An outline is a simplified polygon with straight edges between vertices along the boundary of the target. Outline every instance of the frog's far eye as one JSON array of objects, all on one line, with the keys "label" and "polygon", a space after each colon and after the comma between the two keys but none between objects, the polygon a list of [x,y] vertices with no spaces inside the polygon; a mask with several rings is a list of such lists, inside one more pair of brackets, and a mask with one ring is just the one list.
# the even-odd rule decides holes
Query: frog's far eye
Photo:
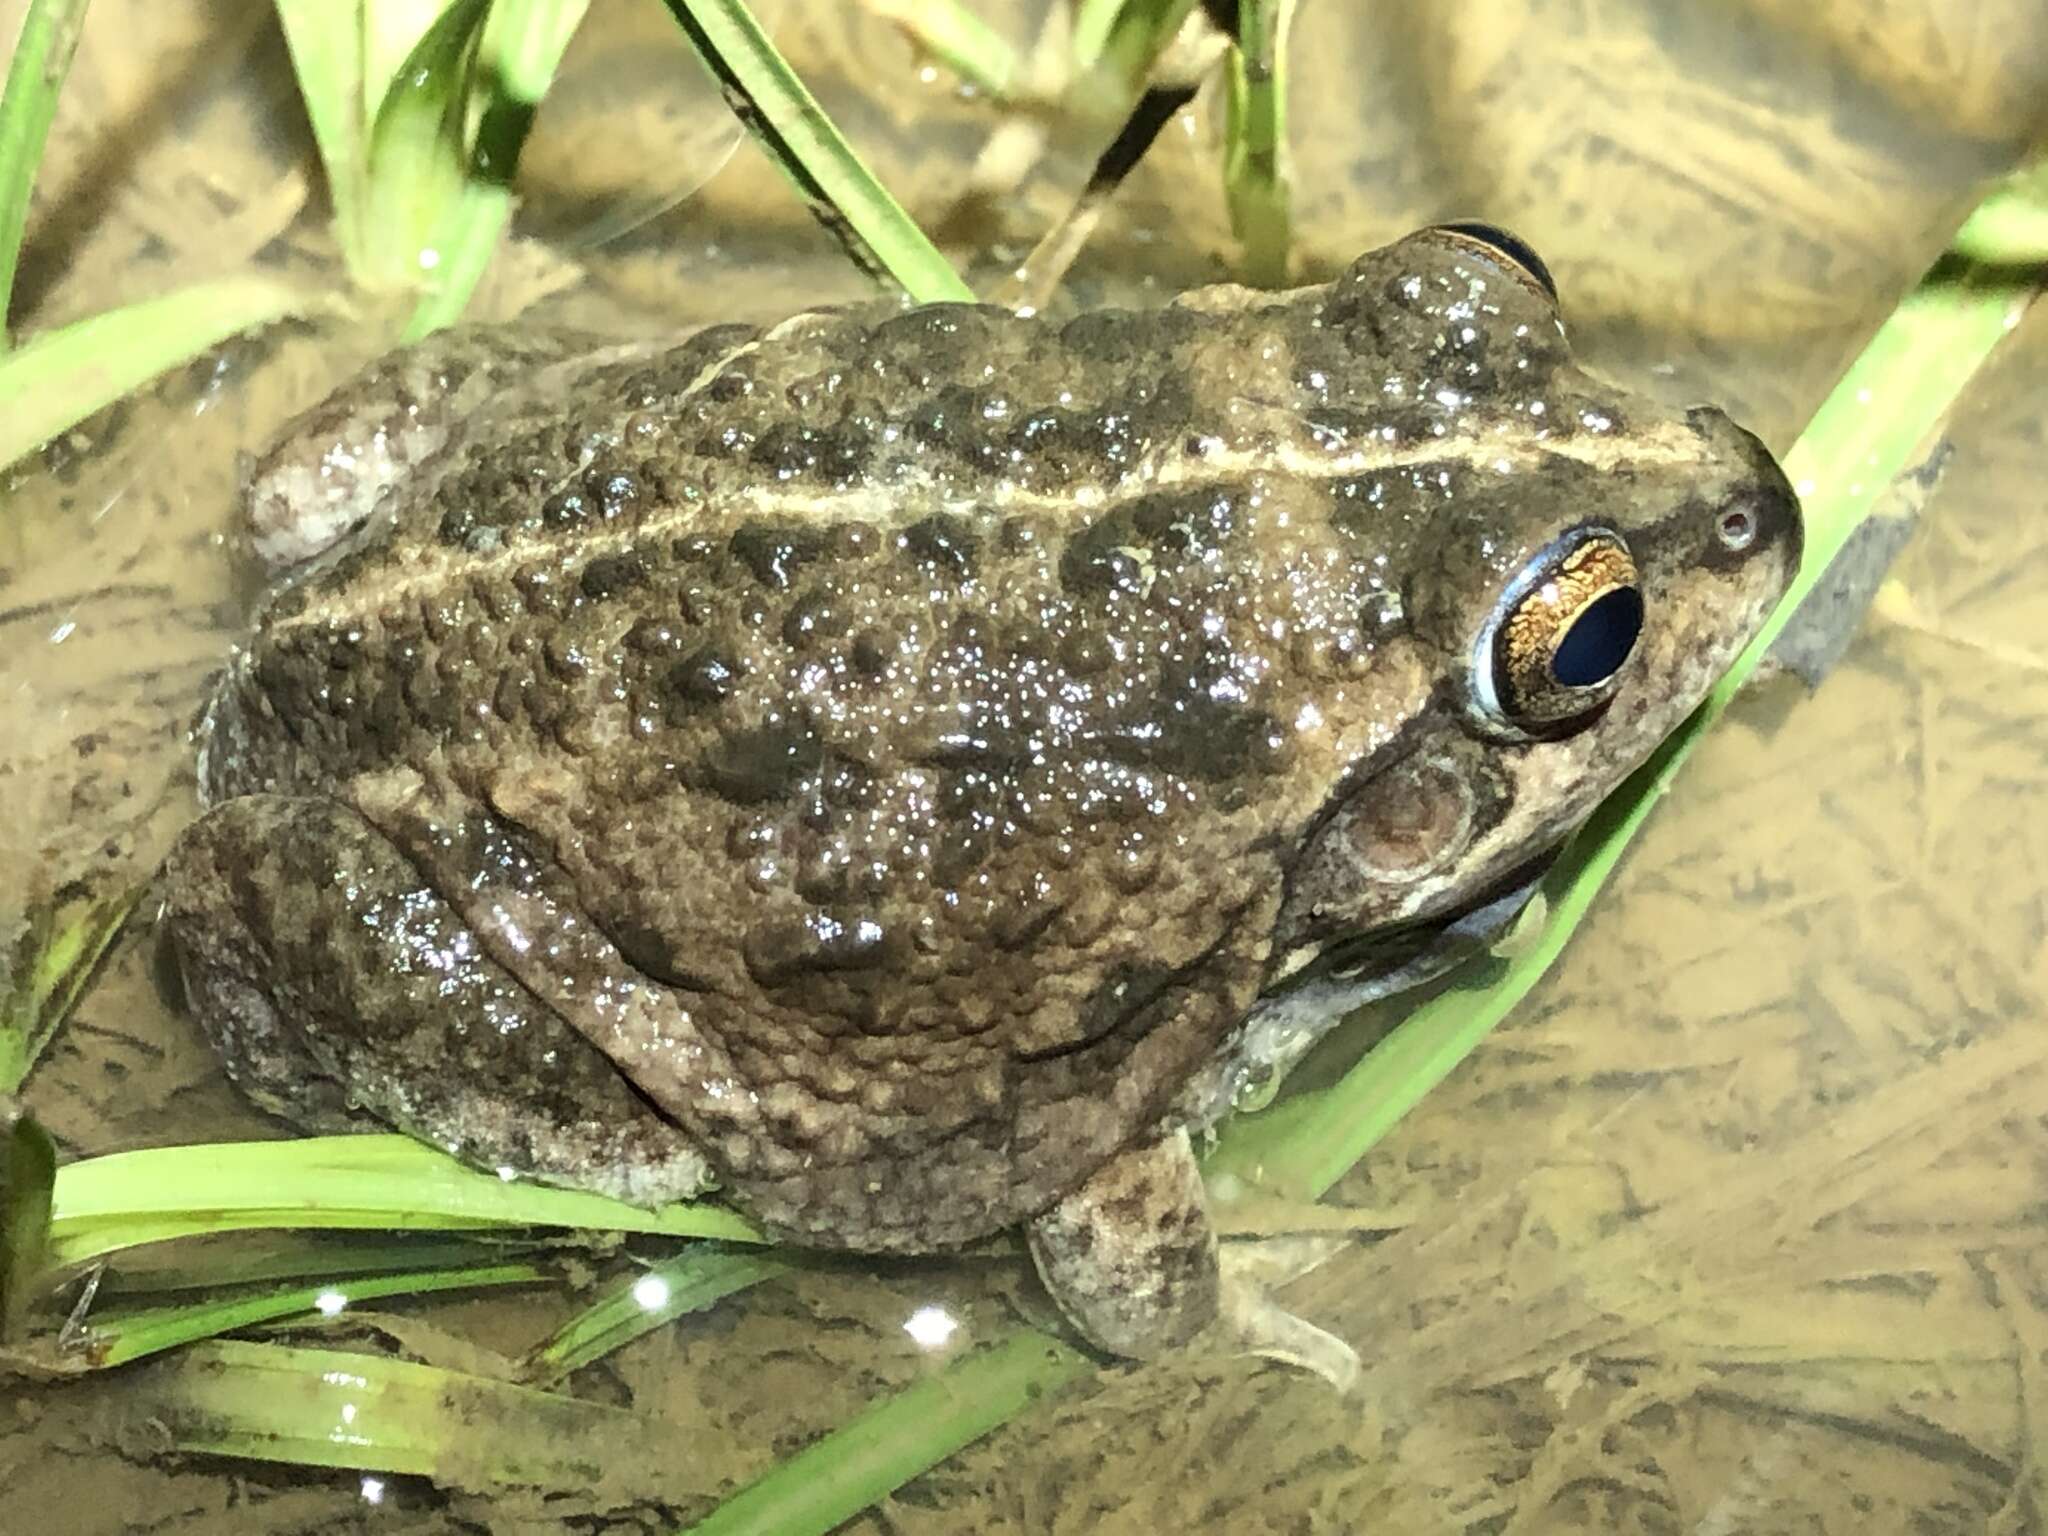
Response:
[{"label": "frog's far eye", "polygon": [[1644,607],[1637,571],[1629,549],[1616,533],[1590,529],[1552,545],[1536,558],[1509,590],[1481,638],[1475,669],[1481,706],[1534,734],[1557,735],[1589,721],[1611,698],[1642,629]]},{"label": "frog's far eye", "polygon": [[1528,280],[1555,305],[1559,297],[1555,281],[1543,260],[1528,244],[1507,230],[1481,221],[1465,220],[1434,225],[1434,229],[1468,244],[1480,247],[1496,261],[1504,263],[1519,276]]}]

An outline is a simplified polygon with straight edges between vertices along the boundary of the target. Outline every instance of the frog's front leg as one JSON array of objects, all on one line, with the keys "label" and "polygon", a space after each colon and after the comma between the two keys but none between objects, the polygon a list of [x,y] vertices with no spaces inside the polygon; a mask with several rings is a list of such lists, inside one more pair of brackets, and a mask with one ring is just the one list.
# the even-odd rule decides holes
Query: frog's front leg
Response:
[{"label": "frog's front leg", "polygon": [[651,1205],[699,1193],[708,1181],[706,1162],[684,1135],[632,1090],[598,1051],[485,952],[462,917],[393,845],[354,810],[326,799],[257,795],[226,801],[185,830],[166,860],[162,931],[182,977],[190,1007],[245,1091],[261,1105],[306,1129],[325,1131],[386,1125],[442,1146],[465,1161]]},{"label": "frog's front leg", "polygon": [[1132,1358],[1150,1358],[1185,1345],[1218,1318],[1221,1288],[1217,1240],[1187,1132],[1177,1131],[1121,1152],[1027,1228],[1027,1241],[1043,1282],[1066,1316],[1090,1343],[1110,1353]]},{"label": "frog's front leg", "polygon": [[1080,1187],[1030,1224],[1026,1236],[1042,1281],[1069,1321],[1093,1345],[1115,1355],[1146,1360],[1179,1350],[1208,1334],[1223,1348],[1275,1358],[1311,1370],[1344,1391],[1358,1378],[1358,1358],[1347,1343],[1277,1306],[1247,1271],[1223,1263],[1188,1132],[1176,1130],[1128,1149],[1103,1166]]}]

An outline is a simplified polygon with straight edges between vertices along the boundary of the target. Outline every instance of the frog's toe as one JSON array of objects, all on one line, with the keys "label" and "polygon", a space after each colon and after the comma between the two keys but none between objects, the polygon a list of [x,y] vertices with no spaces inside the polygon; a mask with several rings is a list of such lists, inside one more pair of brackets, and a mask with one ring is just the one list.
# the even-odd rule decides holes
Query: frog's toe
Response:
[{"label": "frog's toe", "polygon": [[1282,1307],[1267,1291],[1261,1275],[1268,1267],[1262,1258],[1250,1264],[1239,1262],[1242,1250],[1235,1245],[1223,1254],[1220,1331],[1238,1353],[1248,1353],[1306,1370],[1324,1379],[1341,1394],[1354,1389],[1362,1376],[1362,1363],[1357,1351],[1348,1342]]},{"label": "frog's toe", "polygon": [[1208,1217],[1202,1183],[1186,1132],[1177,1132],[1127,1150],[1095,1173],[1086,1183],[1030,1224],[1026,1237],[1046,1287],[1074,1327],[1096,1347],[1127,1358],[1152,1358],[1187,1344],[1218,1317],[1220,1289],[1216,1235]]}]

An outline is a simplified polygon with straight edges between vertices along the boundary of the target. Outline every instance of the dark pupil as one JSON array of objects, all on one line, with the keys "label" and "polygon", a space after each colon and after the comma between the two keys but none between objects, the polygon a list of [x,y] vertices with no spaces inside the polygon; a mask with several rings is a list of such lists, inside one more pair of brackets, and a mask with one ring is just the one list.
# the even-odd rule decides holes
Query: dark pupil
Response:
[{"label": "dark pupil", "polygon": [[1551,672],[1558,685],[1571,688],[1595,686],[1612,676],[1627,659],[1640,632],[1643,615],[1642,597],[1636,588],[1621,587],[1604,594],[1578,616],[1552,652]]}]

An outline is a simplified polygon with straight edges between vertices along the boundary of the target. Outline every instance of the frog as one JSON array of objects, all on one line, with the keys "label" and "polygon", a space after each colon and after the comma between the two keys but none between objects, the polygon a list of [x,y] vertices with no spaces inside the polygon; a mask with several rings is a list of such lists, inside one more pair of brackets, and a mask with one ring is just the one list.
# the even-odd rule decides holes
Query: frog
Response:
[{"label": "frog", "polygon": [[1110,1356],[1147,1360],[1258,1331],[1220,1255],[1199,1162],[1216,1124],[1360,1001],[1417,985],[1499,937],[1569,833],[1696,707],[1785,593],[1802,553],[1799,500],[1764,444],[1714,406],[1673,406],[1604,382],[1575,360],[1552,274],[1524,241],[1488,225],[1455,222],[1372,249],[1322,283],[1269,292],[1219,282],[1152,307],[1033,315],[975,303],[858,304],[625,340],[513,325],[459,328],[387,357],[288,429],[247,482],[252,545],[270,569],[252,621],[204,706],[196,773],[202,806],[163,864],[160,928],[189,1010],[250,1099],[304,1131],[399,1130],[478,1168],[652,1206],[714,1192],[778,1242],[867,1255],[950,1254],[1020,1227],[1046,1291],[1081,1340]]}]

